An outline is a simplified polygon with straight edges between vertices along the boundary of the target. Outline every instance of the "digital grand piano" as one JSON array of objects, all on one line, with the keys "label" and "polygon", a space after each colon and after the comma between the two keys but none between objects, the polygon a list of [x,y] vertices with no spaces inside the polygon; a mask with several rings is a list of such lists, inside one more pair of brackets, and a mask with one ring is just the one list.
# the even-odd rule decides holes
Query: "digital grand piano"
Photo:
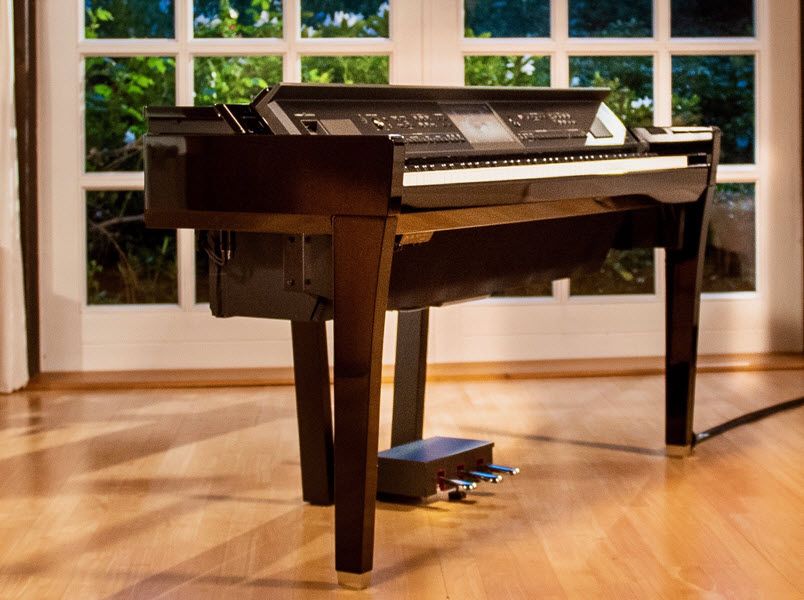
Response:
[{"label": "digital grand piano", "polygon": [[[516,470],[494,465],[490,442],[437,437],[422,441],[428,307],[501,293],[515,287],[597,271],[610,248],[663,247],[666,258],[666,442],[669,452],[683,455],[691,446],[699,304],[704,250],[719,150],[719,130],[708,127],[652,127],[627,129],[605,103],[606,89],[478,88],[282,84],[262,91],[250,104],[207,107],[148,107],[149,132],[145,139],[146,223],[151,228],[194,228],[208,232],[211,310],[218,317],[244,316],[291,320],[304,500],[316,504],[335,504],[336,568],[341,585],[365,587],[372,568],[376,493],[427,496],[440,489],[458,493]],[[378,429],[383,328],[386,310],[399,310],[392,448],[378,454]],[[334,319],[334,442],[325,323]]]}]

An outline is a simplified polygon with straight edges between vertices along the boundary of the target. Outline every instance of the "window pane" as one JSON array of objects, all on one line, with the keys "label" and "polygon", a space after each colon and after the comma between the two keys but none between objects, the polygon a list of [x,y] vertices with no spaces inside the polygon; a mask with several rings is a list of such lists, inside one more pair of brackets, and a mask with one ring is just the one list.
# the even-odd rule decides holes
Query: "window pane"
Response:
[{"label": "window pane", "polygon": [[608,254],[604,263],[598,273],[586,276],[576,277],[571,280],[571,295],[578,295],[652,294],[654,290],[654,271],[653,248],[641,248],[630,250],[623,250],[611,249]]},{"label": "window pane", "polygon": [[301,0],[301,37],[389,37],[389,3],[385,0]]},{"label": "window pane", "polygon": [[752,291],[756,289],[755,234],[755,217],[754,184],[719,184],[716,191],[707,242],[703,282],[703,292]]},{"label": "window pane", "polygon": [[[539,86],[546,87],[550,85],[550,57],[523,55],[525,56],[468,56],[464,58],[465,78],[465,85],[498,85],[521,86]],[[549,279],[545,280],[535,279],[520,286],[506,290],[496,295],[501,296],[519,297],[530,296],[552,296],[552,283]]]},{"label": "window pane", "polygon": [[[611,56],[579,57],[570,57],[570,81],[572,86],[608,87],[612,90],[605,103],[630,126],[648,126],[653,124],[653,91],[652,80],[653,62],[651,57],[623,56]],[[617,250],[611,249],[599,273],[586,277],[574,278],[571,282],[571,294],[576,295],[617,294],[650,294],[654,292],[654,262],[652,249]]]},{"label": "window pane", "polygon": [[550,37],[550,0],[465,0],[464,8],[465,12],[465,37]]},{"label": "window pane", "polygon": [[353,83],[384,84],[389,82],[389,60],[387,56],[322,56],[316,57],[309,56],[301,58],[302,81],[318,83]]},{"label": "window pane", "polygon": [[258,56],[256,57],[208,57],[196,58],[194,62],[194,104],[199,105],[211,105],[217,103],[249,103],[257,92],[282,80],[282,58],[277,56]]},{"label": "window pane", "polygon": [[672,60],[673,82],[673,123],[679,125],[718,125],[722,130],[720,163],[754,163],[754,57],[750,55],[735,56],[674,56]]},{"label": "window pane", "polygon": [[87,192],[87,304],[177,303],[176,252],[176,231],[146,229],[143,222],[144,195],[142,191]]},{"label": "window pane", "polygon": [[86,171],[130,171],[142,170],[141,136],[146,132],[143,110],[146,105],[174,105],[174,59],[166,57],[95,57],[85,59],[86,90],[85,133],[86,139]]},{"label": "window pane", "polygon": [[282,19],[282,0],[193,0],[193,28],[194,36],[199,38],[212,37],[226,37],[230,38],[241,37],[247,38],[266,37],[281,37],[283,24]]},{"label": "window pane", "polygon": [[100,38],[174,38],[174,0],[85,0],[85,30],[84,34],[87,39]]},{"label": "window pane", "polygon": [[465,74],[465,85],[484,85],[539,86],[548,87],[550,83],[550,58],[529,56],[468,56],[464,58]]},{"label": "window pane", "polygon": [[708,0],[704,2],[697,0],[672,0],[672,33],[673,37],[724,36],[754,36],[754,8],[752,0]]},{"label": "window pane", "polygon": [[583,57],[570,57],[570,82],[572,86],[601,87],[608,87],[612,90],[605,103],[629,126],[649,126],[653,124],[653,59],[648,56],[601,56]]},{"label": "window pane", "polygon": [[[240,103],[249,102],[258,91],[282,80],[282,58],[275,56],[258,56],[254,57],[206,57],[196,58],[194,62],[194,101],[196,105],[210,105],[223,102]],[[209,266],[208,257],[203,247],[205,236],[197,233],[195,258],[196,270],[196,303],[209,302],[208,289],[208,280]]]},{"label": "window pane", "polygon": [[569,0],[569,37],[652,37],[652,0],[632,0],[628,3],[617,0],[596,1],[590,0]]}]

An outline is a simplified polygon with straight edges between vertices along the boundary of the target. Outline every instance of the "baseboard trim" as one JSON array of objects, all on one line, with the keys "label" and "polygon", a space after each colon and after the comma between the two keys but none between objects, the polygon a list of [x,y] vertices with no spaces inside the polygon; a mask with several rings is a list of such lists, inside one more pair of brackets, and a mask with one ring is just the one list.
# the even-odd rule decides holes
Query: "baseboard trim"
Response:
[{"label": "baseboard trim", "polygon": [[[293,385],[293,370],[289,367],[275,368],[147,370],[117,371],[49,372],[41,373],[32,378],[25,390],[30,391],[176,388],[268,386],[282,386]],[[664,372],[664,357],[628,357],[501,362],[439,363],[428,365],[428,381],[476,381],[584,377],[658,375]],[[767,370],[783,370],[804,369],[804,353],[770,353],[763,354],[703,355],[698,358],[698,370],[704,373]],[[393,365],[384,365],[383,370],[383,381],[387,383],[393,381]]]}]

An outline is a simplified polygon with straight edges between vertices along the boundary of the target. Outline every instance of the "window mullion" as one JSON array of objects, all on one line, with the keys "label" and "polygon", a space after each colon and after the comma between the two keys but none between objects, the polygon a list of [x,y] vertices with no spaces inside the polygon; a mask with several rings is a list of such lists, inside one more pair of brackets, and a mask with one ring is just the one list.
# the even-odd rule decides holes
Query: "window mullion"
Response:
[{"label": "window mullion", "polygon": [[[669,125],[672,121],[672,62],[670,53],[671,19],[671,0],[654,0],[653,6],[654,10],[654,35],[657,45],[653,60],[653,73],[654,125]],[[658,298],[664,298],[666,293],[665,250],[661,248],[654,248],[654,290]]]},{"label": "window mullion", "polygon": [[569,39],[568,36],[569,27],[568,6],[568,0],[553,0],[551,4],[551,39],[556,43],[556,49],[551,57],[551,87],[569,87],[569,60],[567,48]]},{"label": "window mullion", "polygon": [[300,0],[283,0],[283,36],[286,46],[286,50],[283,60],[283,80],[289,82],[297,82],[301,81],[300,60],[298,54],[298,42],[300,38]]},{"label": "window mullion", "polygon": [[[192,0],[178,0],[175,4],[175,33],[178,46],[175,58],[176,63],[175,72],[175,94],[177,105],[193,105],[193,62],[189,50],[189,43],[191,35],[192,9]],[[195,303],[195,235],[193,230],[177,229],[176,248],[177,283],[178,287],[178,303],[182,310],[191,310]]]},{"label": "window mullion", "polygon": [[669,125],[672,121],[672,60],[670,50],[671,22],[671,0],[654,0],[654,32],[657,42],[657,48],[654,57],[654,125]]}]

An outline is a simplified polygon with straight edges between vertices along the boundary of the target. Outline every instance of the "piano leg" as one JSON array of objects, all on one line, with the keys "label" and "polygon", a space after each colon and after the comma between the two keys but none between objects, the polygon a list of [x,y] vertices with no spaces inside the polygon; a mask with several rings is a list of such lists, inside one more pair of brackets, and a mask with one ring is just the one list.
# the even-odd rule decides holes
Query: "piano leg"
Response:
[{"label": "piano leg", "polygon": [[333,219],[334,314],[335,505],[335,557],[339,583],[345,587],[362,588],[368,585],[373,563],[375,505],[377,484],[379,407],[380,395],[383,329],[388,296],[391,262],[397,217],[337,217]]},{"label": "piano leg", "polygon": [[330,386],[325,323],[293,321],[291,326],[298,426],[299,434],[303,497],[304,501],[317,505],[331,505],[334,500],[334,478],[332,418],[330,400]]},{"label": "piano leg", "polygon": [[391,447],[395,447],[409,442],[422,439],[423,429],[424,404],[429,314],[429,308],[411,311],[399,311],[398,318],[394,387]]},{"label": "piano leg", "polygon": [[666,250],[666,386],[666,438],[667,454],[671,456],[686,456],[691,452],[693,441],[693,419],[700,297],[706,241],[714,186],[710,186],[697,203],[683,208],[680,246]]}]

